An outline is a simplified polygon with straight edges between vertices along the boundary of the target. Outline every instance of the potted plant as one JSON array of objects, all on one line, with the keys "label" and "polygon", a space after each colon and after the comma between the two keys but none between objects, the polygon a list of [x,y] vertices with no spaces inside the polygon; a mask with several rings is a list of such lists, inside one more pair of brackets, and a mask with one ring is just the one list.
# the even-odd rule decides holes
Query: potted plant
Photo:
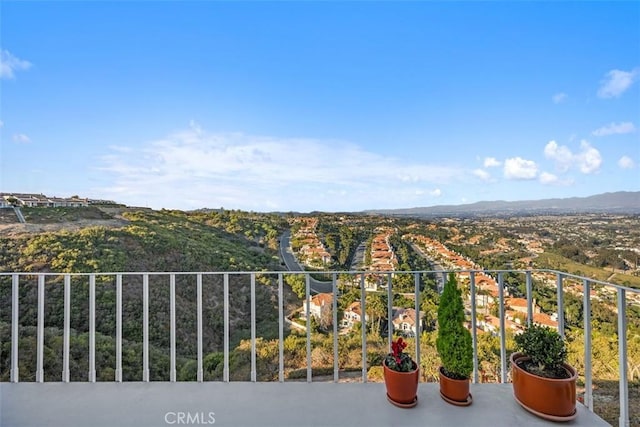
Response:
[{"label": "potted plant", "polygon": [[469,391],[470,376],[473,370],[473,350],[471,334],[464,324],[465,316],[461,291],[457,286],[455,275],[451,272],[441,295],[438,310],[438,333],[436,341],[436,348],[441,360],[442,365],[439,369],[440,385],[440,394],[445,401],[460,406],[469,406],[472,402],[472,397]]},{"label": "potted plant", "polygon": [[416,363],[407,352],[403,352],[407,344],[401,337],[392,342],[392,351],[383,359],[384,379],[386,387],[388,400],[393,404],[400,407],[407,408],[414,407],[417,403],[417,393],[419,377],[419,369]]},{"label": "potted plant", "polygon": [[525,329],[523,333],[515,336],[516,347],[521,351],[512,354],[510,358],[514,396],[517,402],[527,410],[545,419],[556,421],[567,421],[572,420],[577,416],[576,405],[576,387],[577,371],[571,366],[566,363],[567,354],[566,343],[557,331],[548,327],[532,324]]}]

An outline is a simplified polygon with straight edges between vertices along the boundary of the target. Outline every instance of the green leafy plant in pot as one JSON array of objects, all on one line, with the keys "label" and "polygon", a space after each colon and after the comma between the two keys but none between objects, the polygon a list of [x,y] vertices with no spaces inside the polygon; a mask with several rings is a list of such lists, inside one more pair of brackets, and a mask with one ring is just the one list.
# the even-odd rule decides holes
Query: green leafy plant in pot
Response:
[{"label": "green leafy plant in pot", "polygon": [[436,346],[442,365],[439,370],[440,382],[440,394],[445,401],[460,406],[466,406],[472,404],[472,397],[470,393],[470,376],[473,370],[473,350],[471,334],[464,324],[465,319],[464,306],[461,291],[458,287],[455,275],[451,272],[441,295],[438,310],[438,333],[436,341]]},{"label": "green leafy plant in pot", "polygon": [[576,405],[576,387],[577,371],[571,366],[566,363],[567,355],[566,343],[560,334],[555,330],[548,327],[532,324],[514,338],[519,351],[510,356],[514,396],[518,403],[529,411],[543,418],[554,421],[567,421],[572,420],[577,416]]},{"label": "green leafy plant in pot", "polygon": [[383,371],[388,400],[393,404],[400,407],[407,408],[414,407],[417,403],[417,393],[419,378],[419,369],[416,363],[407,352],[403,352],[407,344],[401,337],[392,342],[392,352],[386,355],[383,361]]}]

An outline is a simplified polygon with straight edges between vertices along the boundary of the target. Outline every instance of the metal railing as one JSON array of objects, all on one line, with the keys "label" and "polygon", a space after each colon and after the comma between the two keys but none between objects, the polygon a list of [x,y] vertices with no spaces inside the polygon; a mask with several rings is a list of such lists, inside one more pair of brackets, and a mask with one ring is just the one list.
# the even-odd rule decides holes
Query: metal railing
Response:
[{"label": "metal railing", "polygon": [[[19,382],[19,341],[20,287],[28,283],[37,283],[36,382],[44,382],[45,292],[46,285],[58,286],[62,281],[63,291],[63,366],[61,381],[70,382],[71,286],[72,277],[88,281],[89,349],[88,382],[96,382],[96,277],[108,278],[115,283],[115,382],[123,382],[123,279],[142,278],[142,381],[150,382],[149,349],[149,299],[150,277],[169,277],[170,382],[176,382],[176,277],[194,277],[196,285],[197,315],[197,381],[203,382],[203,277],[220,277],[223,289],[223,381],[230,382],[229,357],[230,335],[230,277],[242,276],[250,278],[250,300],[251,382],[257,381],[256,334],[256,276],[268,277],[277,288],[278,332],[278,381],[284,382],[284,349],[285,327],[284,298],[284,278],[289,275],[304,275],[306,300],[310,301],[317,272],[275,272],[125,272],[103,273],[0,273],[0,280],[11,280],[11,382]],[[332,294],[336,296],[338,289],[338,277],[345,274],[359,276],[361,318],[366,319],[366,303],[365,278],[370,275],[387,279],[382,285],[387,294],[387,337],[390,350],[392,335],[393,277],[397,274],[414,274],[415,313],[420,313],[422,274],[441,274],[444,281],[450,272],[469,276],[470,320],[474,351],[472,381],[479,382],[478,340],[477,335],[477,276],[489,274],[497,277],[499,312],[500,366],[500,383],[507,382],[507,360],[504,274],[509,273],[523,274],[525,278],[528,323],[534,318],[532,274],[554,275],[557,294],[558,331],[564,336],[565,331],[564,312],[564,285],[567,280],[582,282],[585,383],[584,405],[593,411],[592,378],[591,319],[591,291],[596,284],[616,291],[619,365],[620,426],[629,426],[629,418],[627,338],[627,293],[640,294],[640,290],[553,270],[442,270],[438,271],[403,271],[379,273],[374,271],[322,272],[330,281]],[[332,298],[333,364],[333,381],[339,382],[338,347],[338,298]],[[312,382],[311,311],[309,302],[306,306],[306,381]],[[367,382],[367,328],[362,326],[362,382]],[[415,333],[415,359],[420,364],[420,333]]]}]

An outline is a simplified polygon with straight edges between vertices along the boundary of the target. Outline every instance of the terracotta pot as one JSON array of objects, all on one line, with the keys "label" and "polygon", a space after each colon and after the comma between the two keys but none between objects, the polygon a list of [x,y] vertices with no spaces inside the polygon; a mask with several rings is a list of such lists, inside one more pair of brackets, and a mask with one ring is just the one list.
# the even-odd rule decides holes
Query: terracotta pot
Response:
[{"label": "terracotta pot", "polygon": [[465,405],[470,404],[470,379],[463,380],[453,379],[447,376],[443,372],[443,367],[439,367],[440,393],[444,400],[454,404],[458,402]]},{"label": "terracotta pot", "polygon": [[387,367],[386,362],[383,362],[384,374],[384,378],[388,397],[391,402],[400,406],[407,405],[405,406],[414,405],[417,401],[417,393],[419,378],[419,369],[414,361],[415,370],[406,372],[398,372]]},{"label": "terracotta pot", "polygon": [[576,387],[577,371],[568,364],[564,364],[564,368],[569,372],[571,378],[560,379],[545,378],[529,373],[518,366],[516,362],[522,359],[529,359],[520,352],[512,354],[510,358],[514,396],[518,402],[526,409],[540,417],[557,421],[562,421],[574,418],[576,413]]}]

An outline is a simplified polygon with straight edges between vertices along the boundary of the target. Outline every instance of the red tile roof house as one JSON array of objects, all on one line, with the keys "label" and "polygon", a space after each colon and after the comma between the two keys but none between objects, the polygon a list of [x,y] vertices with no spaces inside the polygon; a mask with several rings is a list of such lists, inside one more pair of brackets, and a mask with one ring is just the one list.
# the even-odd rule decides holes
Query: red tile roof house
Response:
[{"label": "red tile roof house", "polygon": [[[410,337],[415,337],[417,330],[417,322],[415,309],[407,308],[393,307],[393,312],[392,323],[394,331]],[[424,312],[420,311],[420,332],[424,331],[424,323],[422,319],[424,315]]]},{"label": "red tile roof house", "polygon": [[[320,293],[310,297],[309,311],[311,316],[317,319],[326,319],[331,317],[332,310],[333,296],[331,293]],[[303,301],[303,306],[302,317],[306,316],[308,300]]]},{"label": "red tile roof house", "polygon": [[[486,332],[490,333],[495,336],[499,335],[500,323],[500,318],[490,315],[484,315],[484,317],[478,321],[478,327],[482,329]],[[505,319],[505,328],[508,330],[517,331],[515,332],[521,331],[522,327],[517,323],[506,318]]]},{"label": "red tile roof house", "polygon": [[[346,327],[353,327],[355,323],[360,323],[362,320],[362,316],[361,305],[360,301],[354,301],[345,309],[341,323],[341,326]],[[365,315],[365,320],[368,320],[368,316]]]},{"label": "red tile roof house", "polygon": [[[523,298],[505,298],[505,304],[506,306],[511,308],[511,310],[522,313],[527,314],[527,300]],[[535,310],[535,302],[534,300],[532,305],[533,305]]]},{"label": "red tile roof house", "polygon": [[555,315],[550,316],[545,313],[535,313],[533,317],[533,322],[540,325],[549,327],[553,329],[558,330],[557,316]]}]

